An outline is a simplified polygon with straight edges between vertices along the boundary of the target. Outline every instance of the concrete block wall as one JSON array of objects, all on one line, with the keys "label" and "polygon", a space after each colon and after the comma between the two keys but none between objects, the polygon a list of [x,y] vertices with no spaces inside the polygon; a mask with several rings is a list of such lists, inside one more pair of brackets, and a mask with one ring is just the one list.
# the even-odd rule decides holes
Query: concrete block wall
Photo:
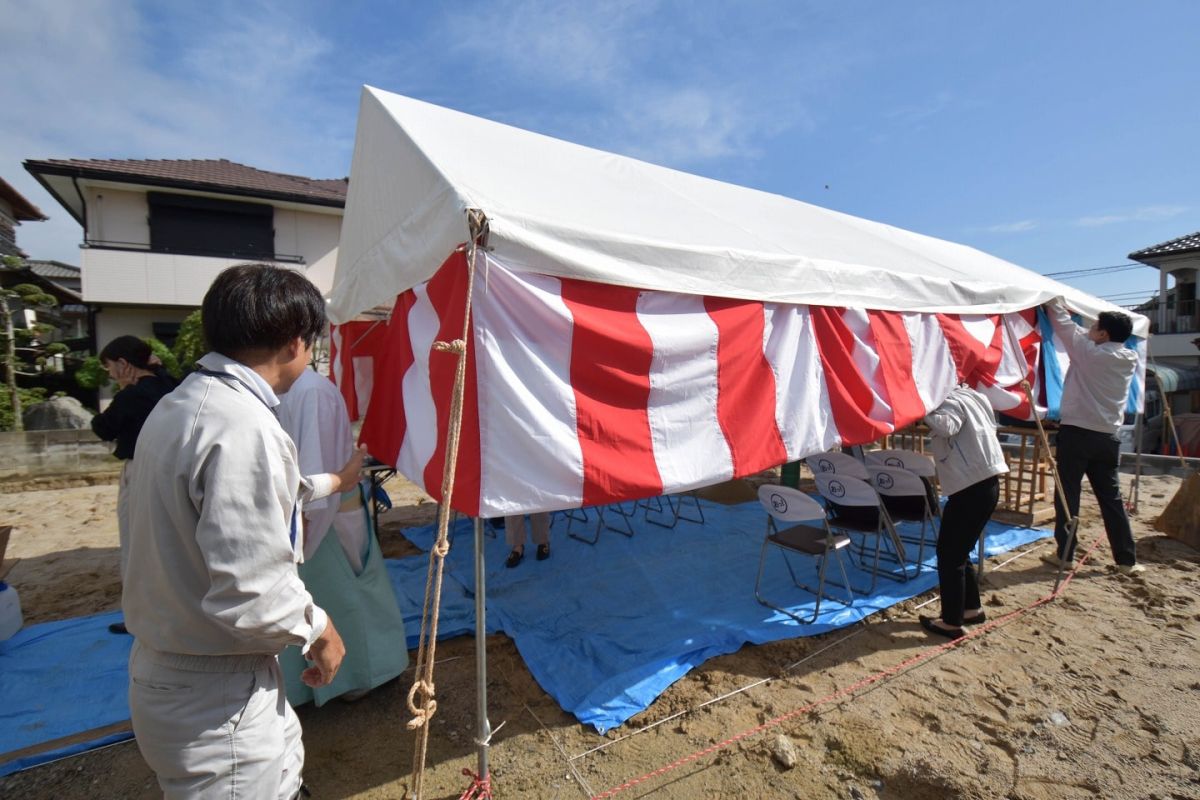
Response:
[{"label": "concrete block wall", "polygon": [[0,432],[0,481],[24,478],[36,478],[56,475],[105,474],[119,472],[120,462],[111,455],[111,445],[102,441],[90,430],[55,430],[51,431]]}]

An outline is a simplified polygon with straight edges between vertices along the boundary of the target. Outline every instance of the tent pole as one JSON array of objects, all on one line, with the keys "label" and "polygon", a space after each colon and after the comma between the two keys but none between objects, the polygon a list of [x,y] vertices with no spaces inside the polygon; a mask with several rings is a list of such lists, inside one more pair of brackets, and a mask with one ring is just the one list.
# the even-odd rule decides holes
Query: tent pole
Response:
[{"label": "tent pole", "polygon": [[1135,468],[1130,501],[1130,512],[1136,516],[1138,509],[1140,482],[1142,471],[1142,462],[1143,448],[1142,443],[1143,433],[1142,429],[1144,413],[1139,411],[1136,416],[1134,433],[1135,439]]},{"label": "tent pole", "polygon": [[475,570],[476,662],[478,735],[477,736],[478,760],[477,775],[479,780],[485,782],[489,781],[488,752],[492,730],[487,715],[487,671],[485,601],[486,591],[486,566],[484,554],[484,523],[482,517],[475,517],[474,522]]}]

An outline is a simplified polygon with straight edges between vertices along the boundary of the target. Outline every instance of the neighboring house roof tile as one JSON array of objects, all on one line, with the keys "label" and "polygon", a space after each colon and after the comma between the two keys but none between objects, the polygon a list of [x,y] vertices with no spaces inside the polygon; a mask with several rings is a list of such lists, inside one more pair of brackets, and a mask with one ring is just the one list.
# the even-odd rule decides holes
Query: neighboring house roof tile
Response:
[{"label": "neighboring house roof tile", "polygon": [[1200,250],[1200,231],[1171,240],[1151,246],[1129,254],[1130,259],[1140,261],[1158,256],[1177,255]]},{"label": "neighboring house roof tile", "polygon": [[294,200],[322,205],[344,207],[349,179],[317,179],[267,171],[223,159],[174,160],[170,159],[50,159],[25,161],[25,167],[34,173],[61,174],[156,185],[230,192],[238,194]]},{"label": "neighboring house roof tile", "polygon": [[39,209],[2,178],[0,178],[0,197],[8,202],[13,210],[14,216],[17,221],[42,221],[48,219]]},{"label": "neighboring house roof tile", "polygon": [[79,279],[81,275],[81,268],[57,261],[37,260],[26,259],[25,263],[27,267],[39,276],[51,279]]}]

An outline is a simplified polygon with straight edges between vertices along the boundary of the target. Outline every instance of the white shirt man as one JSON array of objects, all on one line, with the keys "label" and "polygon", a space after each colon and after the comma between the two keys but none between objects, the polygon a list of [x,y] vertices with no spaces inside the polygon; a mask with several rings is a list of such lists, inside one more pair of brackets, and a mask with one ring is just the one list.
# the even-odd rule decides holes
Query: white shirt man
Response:
[{"label": "white shirt man", "polygon": [[304,679],[317,686],[333,680],[345,652],[335,625],[313,601],[296,572],[292,541],[299,500],[330,494],[356,482],[363,457],[358,453],[340,472],[301,479],[294,446],[274,416],[278,392],[286,391],[308,364],[313,340],[325,324],[321,294],[300,274],[264,265],[241,265],[222,271],[204,298],[205,337],[215,349],[175,391],[156,406],[142,429],[129,487],[129,548],[122,603],[128,629],[136,637],[129,664],[131,717],[138,745],[168,798],[292,798],[299,792],[303,754],[299,722],[283,697],[277,655],[288,643],[305,647],[312,663]]}]

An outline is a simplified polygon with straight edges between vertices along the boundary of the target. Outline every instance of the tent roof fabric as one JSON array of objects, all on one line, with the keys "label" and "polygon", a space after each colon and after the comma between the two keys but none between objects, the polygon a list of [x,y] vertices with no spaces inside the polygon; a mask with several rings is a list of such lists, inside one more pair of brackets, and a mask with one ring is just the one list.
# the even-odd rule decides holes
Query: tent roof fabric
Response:
[{"label": "tent roof fabric", "polygon": [[[481,209],[490,222],[489,250],[514,269],[619,286],[760,301],[900,311],[967,313],[1004,313],[1028,308],[1062,296],[1071,307],[1090,316],[1117,307],[981,251],[760,191],[724,183],[558,140],[365,86],[362,98],[350,184],[330,308],[333,321],[345,321],[430,278],[453,250],[469,238],[466,209]],[[1145,336],[1150,326],[1147,318],[1135,315],[1135,333]]]}]

